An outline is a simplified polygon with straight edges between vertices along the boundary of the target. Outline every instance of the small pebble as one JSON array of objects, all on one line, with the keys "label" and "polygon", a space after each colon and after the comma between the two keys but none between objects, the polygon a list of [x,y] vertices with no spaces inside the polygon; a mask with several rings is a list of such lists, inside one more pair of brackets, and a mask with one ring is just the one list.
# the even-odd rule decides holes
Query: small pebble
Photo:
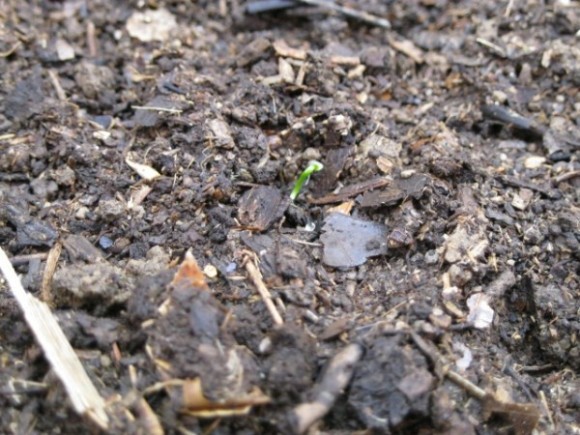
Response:
[{"label": "small pebble", "polygon": [[504,92],[497,90],[493,92],[493,97],[495,101],[502,104],[506,102],[508,98],[508,96]]},{"label": "small pebble", "polygon": [[439,256],[436,250],[430,250],[425,253],[424,259],[426,264],[430,265],[435,264],[439,261]]},{"label": "small pebble", "polygon": [[106,250],[110,248],[113,244],[113,240],[106,236],[102,236],[99,240],[99,245],[102,249]]},{"label": "small pebble", "polygon": [[525,159],[524,163],[524,167],[527,169],[536,169],[540,167],[546,162],[546,158],[539,156],[530,156]]},{"label": "small pebble", "polygon": [[88,214],[90,210],[86,206],[82,206],[76,211],[75,216],[76,218],[81,220],[86,219],[87,215]]},{"label": "small pebble", "polygon": [[217,277],[218,273],[217,268],[212,265],[206,265],[203,270],[204,273],[208,278],[212,279]]}]

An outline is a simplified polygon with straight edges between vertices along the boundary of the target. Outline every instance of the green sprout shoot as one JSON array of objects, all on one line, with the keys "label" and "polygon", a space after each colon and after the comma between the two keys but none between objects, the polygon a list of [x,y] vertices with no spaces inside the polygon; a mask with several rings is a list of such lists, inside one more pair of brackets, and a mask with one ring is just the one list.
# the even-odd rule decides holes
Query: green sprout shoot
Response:
[{"label": "green sprout shoot", "polygon": [[294,201],[299,194],[303,186],[309,179],[312,174],[319,171],[323,169],[323,164],[317,161],[313,160],[308,163],[308,165],[306,168],[300,175],[290,195],[291,200]]}]

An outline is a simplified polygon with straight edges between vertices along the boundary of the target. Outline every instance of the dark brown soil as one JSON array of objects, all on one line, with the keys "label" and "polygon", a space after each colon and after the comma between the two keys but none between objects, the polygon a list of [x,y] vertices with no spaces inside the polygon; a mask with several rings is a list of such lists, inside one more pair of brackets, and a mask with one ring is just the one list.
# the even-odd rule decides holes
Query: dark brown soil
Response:
[{"label": "dark brown soil", "polygon": [[[110,402],[108,433],[318,433],[479,434],[580,433],[580,4],[576,1],[348,1],[340,4],[390,20],[391,30],[324,7],[302,6],[256,13],[256,8],[282,2],[30,1],[5,0],[0,10],[0,245],[8,253],[27,290],[48,302],[101,395]],[[0,427],[2,433],[99,433],[88,418],[75,414],[4,282],[0,284]],[[323,164],[293,202],[289,193],[311,159]],[[252,278],[251,265],[257,265],[273,301],[269,309]],[[45,273],[47,253],[63,246],[55,273]],[[202,404],[188,395],[193,388],[203,393]]]}]

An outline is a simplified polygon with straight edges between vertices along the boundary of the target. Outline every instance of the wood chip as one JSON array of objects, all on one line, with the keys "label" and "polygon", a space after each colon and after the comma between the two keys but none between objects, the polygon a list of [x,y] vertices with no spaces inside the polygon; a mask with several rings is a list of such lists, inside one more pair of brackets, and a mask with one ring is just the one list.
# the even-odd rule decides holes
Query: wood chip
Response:
[{"label": "wood chip", "polygon": [[345,201],[361,193],[385,186],[392,181],[390,178],[384,177],[380,177],[346,186],[340,189],[338,193],[329,194],[322,197],[311,199],[309,202],[313,204],[321,205]]},{"label": "wood chip", "polygon": [[366,192],[360,200],[361,207],[368,207],[389,206],[397,203],[410,197],[417,199],[421,197],[426,187],[431,180],[428,175],[416,173],[407,178],[401,178],[390,183],[386,189]]},{"label": "wood chip", "polygon": [[287,43],[283,40],[276,40],[272,45],[277,55],[284,57],[289,57],[295,59],[302,60],[306,60],[307,56],[307,52],[303,49],[294,48],[287,45]]},{"label": "wood chip", "polygon": [[238,218],[241,224],[247,228],[259,231],[263,231],[267,229],[278,219],[282,217],[289,204],[289,198],[283,197],[279,189],[269,186],[255,186],[244,194],[240,200],[238,210]]},{"label": "wood chip", "polygon": [[519,192],[514,195],[512,202],[512,206],[517,209],[522,211],[526,209],[532,201],[534,195],[533,191],[528,189],[522,188]]},{"label": "wood chip", "polygon": [[42,300],[48,304],[52,304],[53,296],[51,290],[52,280],[62,249],[62,243],[59,241],[57,241],[49,252],[47,259],[45,268],[42,279],[41,288],[40,292]]},{"label": "wood chip", "polygon": [[412,41],[408,40],[396,40],[391,37],[388,40],[390,45],[396,50],[407,56],[420,65],[424,62],[424,56],[423,51],[416,46]]},{"label": "wood chip", "polygon": [[348,71],[347,76],[349,79],[353,79],[362,77],[366,69],[366,65],[359,64]]},{"label": "wood chip", "polygon": [[356,66],[360,65],[361,63],[360,58],[357,56],[345,56],[335,55],[330,58],[330,62],[335,65]]},{"label": "wood chip", "polygon": [[281,57],[278,61],[278,66],[279,74],[282,80],[287,83],[294,83],[295,79],[295,74],[293,69],[290,63],[285,59]]}]

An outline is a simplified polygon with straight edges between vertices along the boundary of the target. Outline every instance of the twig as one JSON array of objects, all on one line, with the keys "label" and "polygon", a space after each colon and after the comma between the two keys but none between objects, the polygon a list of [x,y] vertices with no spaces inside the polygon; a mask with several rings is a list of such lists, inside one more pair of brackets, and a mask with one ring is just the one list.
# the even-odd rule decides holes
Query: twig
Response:
[{"label": "twig", "polygon": [[292,0],[258,0],[248,2],[245,6],[245,11],[249,14],[256,14],[273,11],[281,9],[291,8],[296,6],[296,2]]},{"label": "twig", "polygon": [[320,7],[338,12],[342,14],[361,21],[387,29],[391,29],[391,24],[387,19],[381,18],[363,11],[361,11],[348,7],[340,5],[332,1],[318,0],[299,0],[301,3]]},{"label": "twig", "polygon": [[58,98],[61,101],[66,101],[67,97],[65,92],[60,83],[57,73],[53,70],[49,70],[48,73],[51,82],[54,88]]},{"label": "twig", "polygon": [[227,1],[225,0],[219,0],[219,10],[220,16],[225,17],[228,15],[228,8]]},{"label": "twig", "polygon": [[509,17],[514,6],[514,0],[509,0],[508,4],[506,8],[506,10],[504,14],[504,17]]},{"label": "twig", "polygon": [[577,170],[573,171],[567,172],[554,178],[553,180],[555,184],[558,184],[564,181],[575,178],[580,176],[580,170]]},{"label": "twig", "polygon": [[533,183],[528,181],[519,179],[511,176],[507,176],[495,175],[494,179],[496,179],[502,183],[515,187],[520,187],[529,189],[540,193],[544,195],[550,199],[559,199],[561,193],[557,190],[550,190],[550,189]]},{"label": "twig", "polygon": [[540,400],[544,408],[545,412],[548,417],[550,424],[551,428],[553,429],[555,425],[551,410],[546,399],[546,397],[544,391],[539,391]]},{"label": "twig", "polygon": [[87,24],[86,33],[86,39],[88,50],[88,57],[95,58],[98,54],[98,48],[96,34],[96,28],[93,22],[89,21]]},{"label": "twig", "polygon": [[255,254],[246,251],[245,256],[245,267],[250,277],[266,306],[276,326],[283,325],[283,320],[278,311],[273,301],[270,293],[263,281],[261,273],[255,263],[257,260]]},{"label": "twig", "polygon": [[321,247],[323,246],[323,244],[318,242],[308,242],[293,238],[284,234],[282,234],[282,235],[285,239],[297,244],[304,245],[304,246]]},{"label": "twig", "polygon": [[504,49],[496,44],[493,43],[483,38],[476,38],[476,42],[488,48],[501,58],[507,58],[507,55]]},{"label": "twig", "polygon": [[387,19],[379,17],[375,15],[349,7],[340,5],[333,1],[329,0],[258,0],[248,2],[245,7],[246,12],[250,14],[257,14],[276,10],[292,8],[302,5],[314,6],[340,13],[351,18],[359,20],[367,23],[373,25],[387,29],[391,29],[391,24]]},{"label": "twig", "polygon": [[13,396],[15,402],[20,403],[19,396],[27,394],[35,394],[42,393],[46,392],[49,388],[48,384],[39,382],[31,381],[24,379],[19,379],[9,378],[5,383],[5,385],[0,390],[0,396]]},{"label": "twig", "polygon": [[48,255],[47,253],[36,253],[32,254],[28,254],[10,257],[10,261],[13,266],[17,266],[29,263],[32,260],[37,259],[42,261],[43,260],[47,259]]},{"label": "twig", "polygon": [[78,414],[87,416],[93,422],[103,429],[108,429],[108,417],[105,411],[105,402],[91,382],[81,363],[52,313],[46,304],[38,300],[24,289],[4,250],[0,247],[0,268],[7,282],[12,293],[23,312],[27,323],[35,336],[52,368],[63,384],[74,409]]},{"label": "twig", "polygon": [[134,105],[130,107],[135,110],[146,110],[162,112],[166,112],[176,114],[181,114],[184,110],[171,108],[152,106],[142,106]]},{"label": "twig", "polygon": [[527,132],[539,138],[543,137],[547,130],[547,128],[530,118],[526,117],[507,107],[496,104],[487,104],[480,107],[483,116],[499,122],[503,124],[511,125],[517,129]]},{"label": "twig", "polygon": [[484,390],[478,387],[467,379],[455,372],[450,370],[448,370],[445,375],[452,381],[464,389],[470,394],[474,397],[480,400],[484,400],[487,394]]},{"label": "twig", "polygon": [[0,52],[0,58],[5,58],[11,55],[12,54],[22,45],[21,42],[16,42],[16,43],[12,45],[12,47],[7,50],[3,52]]}]

